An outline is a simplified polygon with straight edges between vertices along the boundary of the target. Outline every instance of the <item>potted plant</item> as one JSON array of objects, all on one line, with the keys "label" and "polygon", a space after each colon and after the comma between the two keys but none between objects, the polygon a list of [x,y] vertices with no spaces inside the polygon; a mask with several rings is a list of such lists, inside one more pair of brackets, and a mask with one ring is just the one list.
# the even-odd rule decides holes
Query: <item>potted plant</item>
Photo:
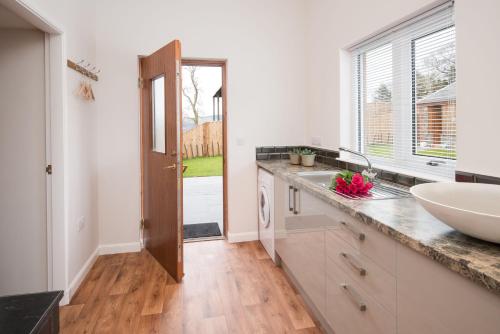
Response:
[{"label": "potted plant", "polygon": [[291,151],[293,152],[289,152],[289,156],[290,162],[292,165],[299,165],[301,161],[301,151],[299,148],[295,148]]},{"label": "potted plant", "polygon": [[314,166],[315,156],[316,155],[315,152],[309,149],[305,149],[301,151],[301,162],[302,166],[309,167],[310,167]]}]

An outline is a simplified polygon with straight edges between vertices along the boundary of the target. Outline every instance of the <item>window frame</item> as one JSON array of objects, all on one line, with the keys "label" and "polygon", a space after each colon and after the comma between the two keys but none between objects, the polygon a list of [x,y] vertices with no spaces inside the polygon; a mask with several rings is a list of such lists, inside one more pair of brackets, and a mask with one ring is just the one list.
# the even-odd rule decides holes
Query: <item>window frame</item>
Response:
[{"label": "window frame", "polygon": [[[412,38],[411,45],[412,77],[412,135],[412,154],[417,157],[424,157],[434,159],[441,159],[448,160],[456,162],[457,158],[445,157],[436,157],[431,155],[419,154],[416,152],[417,142],[417,137],[416,100],[416,66],[415,43],[417,40],[448,29],[455,27],[455,24],[451,24],[417,37]],[[455,141],[455,155],[456,153],[456,139]],[[455,80],[456,83],[456,77]]]},{"label": "window frame", "polygon": [[[393,76],[392,89],[393,99],[396,94],[404,94],[398,101],[402,102],[395,108],[397,112],[393,114],[393,156],[389,158],[367,154],[376,167],[389,170],[401,170],[409,174],[423,174],[430,179],[443,179],[441,175],[448,174],[450,169],[455,170],[457,158],[430,156],[416,153],[417,118],[416,113],[416,68],[415,41],[426,36],[454,27],[456,23],[442,22],[444,23],[428,27],[424,24],[410,33],[406,33],[406,29],[402,29],[403,32],[397,32],[392,35],[383,37],[377,41],[361,47],[357,50],[352,50],[356,54],[351,54],[351,58],[354,62],[351,77],[356,81],[351,90],[355,107],[350,110],[355,110],[355,130],[351,138],[353,145],[361,152],[365,154],[364,131],[363,123],[364,111],[364,105],[366,101],[366,93],[363,85],[365,73],[364,65],[366,54],[370,51],[387,44],[392,44],[392,66],[398,66],[397,70],[400,75]],[[419,164],[417,173],[411,172],[413,163]],[[431,166],[427,164],[431,161],[439,161],[438,166]],[[408,108],[404,102],[405,94],[410,101]],[[350,155],[348,160],[361,161],[355,157]],[[424,23],[429,19],[423,19]]]}]

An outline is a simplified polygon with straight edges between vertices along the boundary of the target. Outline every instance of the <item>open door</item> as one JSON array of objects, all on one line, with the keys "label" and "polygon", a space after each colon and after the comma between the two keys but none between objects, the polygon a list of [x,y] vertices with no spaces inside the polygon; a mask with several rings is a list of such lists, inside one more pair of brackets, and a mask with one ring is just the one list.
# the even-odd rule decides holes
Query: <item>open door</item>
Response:
[{"label": "open door", "polygon": [[143,236],[146,248],[174,279],[181,281],[183,274],[183,240],[182,197],[182,174],[181,97],[181,49],[179,40],[174,40],[151,55],[140,59],[141,122],[142,132],[141,142],[142,160],[142,213],[144,225],[144,232]]}]

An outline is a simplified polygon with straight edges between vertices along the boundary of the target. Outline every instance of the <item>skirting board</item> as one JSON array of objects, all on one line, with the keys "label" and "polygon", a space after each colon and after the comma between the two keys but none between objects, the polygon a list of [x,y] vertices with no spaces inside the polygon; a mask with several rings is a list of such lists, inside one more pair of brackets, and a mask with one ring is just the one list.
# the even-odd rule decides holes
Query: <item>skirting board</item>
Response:
[{"label": "skirting board", "polygon": [[68,304],[75,293],[76,292],[98,257],[99,251],[99,247],[97,247],[84,264],[80,270],[70,284],[63,298],[60,303],[60,305],[64,305]]},{"label": "skirting board", "polygon": [[111,244],[101,245],[99,247],[99,255],[117,254],[120,253],[137,252],[141,251],[141,246],[139,241],[135,242],[129,243]]},{"label": "skirting board", "polygon": [[233,243],[241,242],[258,240],[258,232],[256,231],[254,232],[234,233],[232,233],[228,232],[228,242]]}]

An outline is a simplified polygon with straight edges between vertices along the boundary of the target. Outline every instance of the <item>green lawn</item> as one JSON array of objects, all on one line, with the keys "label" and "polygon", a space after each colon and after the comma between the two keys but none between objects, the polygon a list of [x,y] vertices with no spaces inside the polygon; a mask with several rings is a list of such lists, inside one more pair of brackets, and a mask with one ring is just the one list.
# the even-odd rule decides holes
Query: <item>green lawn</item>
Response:
[{"label": "green lawn", "polygon": [[388,144],[370,144],[372,145],[367,145],[366,150],[367,153],[371,155],[383,157],[391,157],[392,155],[392,145]]},{"label": "green lawn", "polygon": [[191,177],[214,176],[222,176],[223,170],[223,163],[222,156],[216,156],[214,157],[201,157],[190,159],[185,159],[183,162],[184,166],[188,166],[187,170],[184,172],[183,176],[187,178]]},{"label": "green lawn", "polygon": [[435,148],[430,148],[428,149],[417,149],[417,150],[416,154],[421,155],[429,156],[446,158],[450,158],[455,159],[456,157],[456,152],[443,149]]},{"label": "green lawn", "polygon": [[[416,155],[422,155],[434,157],[450,158],[455,159],[456,157],[456,151],[449,151],[445,149],[433,148],[429,148],[427,149],[417,149]],[[366,149],[367,153],[373,155],[383,157],[392,157],[392,145],[388,144],[370,144],[372,145],[367,145]]]}]

